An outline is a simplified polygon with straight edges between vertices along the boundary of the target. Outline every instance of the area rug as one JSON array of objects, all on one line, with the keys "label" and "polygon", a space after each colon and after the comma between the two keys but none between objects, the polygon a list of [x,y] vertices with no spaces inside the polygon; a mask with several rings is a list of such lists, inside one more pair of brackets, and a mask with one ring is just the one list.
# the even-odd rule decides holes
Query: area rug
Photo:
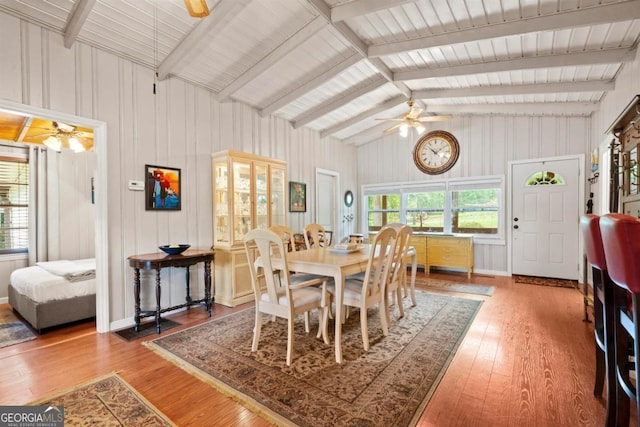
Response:
[{"label": "area rug", "polygon": [[320,426],[411,426],[415,424],[452,359],[482,303],[479,299],[463,298],[421,291],[416,291],[417,306],[405,308],[405,318],[398,319],[397,305],[393,307],[390,334],[384,338],[380,327],[377,307],[368,311],[370,351],[363,351],[358,310],[353,310],[343,327],[343,364],[335,363],[333,342],[329,345],[314,337],[318,318],[312,314],[312,333],[305,334],[302,318],[296,323],[293,360],[290,368],[286,364],[287,328],[285,319],[267,323],[265,319],[257,352],[251,353],[254,308],[248,309],[145,343],[148,347],[270,421],[280,425]]},{"label": "area rug", "polygon": [[573,280],[553,278],[538,277],[534,276],[516,275],[512,275],[516,283],[529,284],[547,286],[560,287],[573,288],[577,288],[578,284],[577,280]]},{"label": "area rug", "polygon": [[0,310],[0,348],[1,348],[16,344],[35,339],[36,335],[33,331],[14,314],[12,310],[8,309]]},{"label": "area rug", "polygon": [[439,279],[435,279],[426,277],[416,277],[416,286],[444,291],[489,296],[493,295],[496,287],[485,285],[460,283],[456,282]]},{"label": "area rug", "polygon": [[62,392],[28,404],[31,405],[64,406],[64,425],[75,426],[176,426],[171,421],[138,393],[135,389],[116,374],[111,374]]},{"label": "area rug", "polygon": [[[145,337],[156,334],[156,325],[155,320],[141,323],[139,329],[140,330],[136,332],[134,327],[132,327],[116,331],[114,331],[115,334],[127,341],[131,341],[140,338]],[[181,325],[180,323],[174,321],[169,319],[161,318],[160,324],[161,326],[161,333],[164,333],[165,331]]]}]

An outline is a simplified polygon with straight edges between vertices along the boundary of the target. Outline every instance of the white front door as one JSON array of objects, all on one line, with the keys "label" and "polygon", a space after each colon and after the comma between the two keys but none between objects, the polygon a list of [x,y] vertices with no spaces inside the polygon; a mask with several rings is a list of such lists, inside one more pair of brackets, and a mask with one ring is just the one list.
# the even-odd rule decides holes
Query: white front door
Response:
[{"label": "white front door", "polygon": [[333,171],[318,169],[316,171],[316,204],[315,208],[316,216],[316,222],[324,227],[324,229],[333,233],[332,242],[335,243],[338,236],[338,231],[336,227],[338,187],[338,173]]},{"label": "white front door", "polygon": [[511,164],[512,188],[511,230],[512,240],[512,274],[569,279],[574,280],[579,279],[579,265],[581,257],[579,250],[579,226],[580,204],[579,190],[580,162],[578,158],[537,160]]}]

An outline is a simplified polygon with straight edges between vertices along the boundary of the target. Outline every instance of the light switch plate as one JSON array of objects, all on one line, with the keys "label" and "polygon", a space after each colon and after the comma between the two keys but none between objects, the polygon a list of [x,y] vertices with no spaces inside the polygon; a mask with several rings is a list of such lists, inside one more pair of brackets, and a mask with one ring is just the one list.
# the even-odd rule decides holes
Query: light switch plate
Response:
[{"label": "light switch plate", "polygon": [[133,191],[144,191],[144,182],[142,181],[129,180],[128,184],[128,188]]}]

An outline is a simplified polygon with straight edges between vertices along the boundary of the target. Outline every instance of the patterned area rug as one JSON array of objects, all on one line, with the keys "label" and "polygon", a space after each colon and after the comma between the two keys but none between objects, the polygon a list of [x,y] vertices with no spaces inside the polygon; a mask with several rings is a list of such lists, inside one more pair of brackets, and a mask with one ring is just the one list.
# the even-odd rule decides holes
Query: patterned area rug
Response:
[{"label": "patterned area rug", "polygon": [[172,422],[132,388],[132,387],[116,374],[112,374],[105,377],[99,378],[52,396],[30,403],[32,405],[64,406],[64,424],[71,426],[176,426]]},{"label": "patterned area rug", "polygon": [[454,292],[489,296],[493,295],[495,288],[494,286],[459,283],[445,280],[428,278],[429,277],[416,277],[416,286],[435,289],[442,291]]},{"label": "patterned area rug", "polygon": [[0,348],[1,348],[16,344],[35,339],[36,335],[33,331],[16,316],[11,309],[0,310]]},{"label": "patterned area rug", "polygon": [[577,288],[578,284],[577,280],[573,280],[541,277],[532,276],[516,275],[512,275],[516,283],[529,284],[547,286],[561,287],[572,288]]},{"label": "patterned area rug", "polygon": [[254,308],[249,309],[145,343],[150,348],[272,422],[282,425],[317,426],[406,426],[415,425],[451,360],[483,301],[420,291],[416,291],[417,307],[411,307],[405,302],[405,317],[398,320],[397,305],[392,312],[392,323],[389,336],[383,338],[376,307],[368,311],[370,347],[369,353],[363,350],[358,311],[354,309],[343,327],[343,364],[335,364],[333,347],[316,338],[317,316],[312,315],[312,332],[305,335],[302,317],[296,324],[293,361],[289,368],[286,363],[287,325],[283,319],[263,324],[258,352],[251,353]]}]

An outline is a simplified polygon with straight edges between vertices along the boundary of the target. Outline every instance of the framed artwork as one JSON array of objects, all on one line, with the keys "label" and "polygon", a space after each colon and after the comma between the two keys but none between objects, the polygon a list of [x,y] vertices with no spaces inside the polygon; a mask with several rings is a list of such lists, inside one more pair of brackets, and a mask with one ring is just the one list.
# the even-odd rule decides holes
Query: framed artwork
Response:
[{"label": "framed artwork", "polygon": [[306,212],[306,184],[298,182],[289,182],[289,192],[290,197],[289,199],[290,203],[289,212]]},{"label": "framed artwork", "polygon": [[146,210],[181,210],[181,184],[180,169],[153,165],[145,165],[145,188]]}]

